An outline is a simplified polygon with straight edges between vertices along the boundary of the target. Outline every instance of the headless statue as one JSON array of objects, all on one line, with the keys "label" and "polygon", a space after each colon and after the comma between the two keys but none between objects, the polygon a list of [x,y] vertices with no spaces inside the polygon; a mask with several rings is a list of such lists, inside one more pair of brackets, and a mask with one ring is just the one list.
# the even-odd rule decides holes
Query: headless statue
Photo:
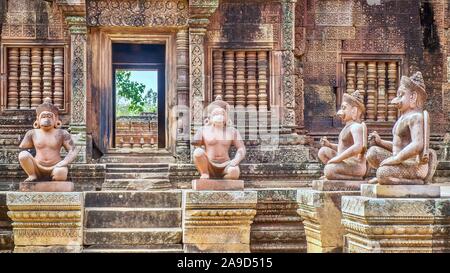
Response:
[{"label": "headless statue", "polygon": [[323,179],[332,180],[362,180],[367,171],[367,166],[364,154],[367,148],[367,129],[365,124],[360,121],[365,109],[362,96],[358,90],[350,94],[344,94],[340,110],[336,113],[345,125],[339,135],[338,144],[334,144],[329,142],[325,136],[321,140],[322,148],[319,150],[318,157],[325,165]]},{"label": "headless statue", "polygon": [[[66,181],[68,173],[68,165],[75,159],[79,149],[76,148],[70,134],[65,130],[59,129],[61,122],[58,118],[58,108],[52,104],[50,98],[45,98],[44,103],[38,106],[36,110],[37,118],[33,126],[35,128],[27,132],[19,147],[23,149],[28,149],[35,148],[36,152],[35,158],[27,151],[20,152],[19,157],[20,164],[29,177],[24,181],[26,182],[52,180],[55,181]],[[63,146],[68,153],[62,161],[60,153]]]},{"label": "headless statue", "polygon": [[[197,131],[191,144],[197,147],[194,151],[193,155],[195,164],[201,175],[200,179],[221,178],[232,180],[237,180],[240,174],[239,163],[244,159],[246,152],[244,143],[238,130],[230,126],[228,119],[229,104],[222,100],[221,96],[217,96],[216,100],[209,105],[207,109],[208,113],[208,117],[204,126]],[[229,153],[229,149],[233,144],[237,150],[234,158],[230,160]],[[199,147],[204,145],[205,149]]]},{"label": "headless statue", "polygon": [[424,110],[424,105],[427,99],[427,95],[423,78],[421,72],[417,72],[411,77],[403,76],[395,98],[390,102],[396,106],[399,111],[399,117],[394,126],[392,131],[393,137],[393,142],[382,140],[376,131],[370,134],[369,138],[376,144],[367,151],[367,160],[371,167],[377,169],[376,177],[368,182],[390,185],[405,185],[424,184],[430,181],[435,171],[437,163],[437,157],[434,150],[429,149],[430,125],[430,118],[428,112]]}]

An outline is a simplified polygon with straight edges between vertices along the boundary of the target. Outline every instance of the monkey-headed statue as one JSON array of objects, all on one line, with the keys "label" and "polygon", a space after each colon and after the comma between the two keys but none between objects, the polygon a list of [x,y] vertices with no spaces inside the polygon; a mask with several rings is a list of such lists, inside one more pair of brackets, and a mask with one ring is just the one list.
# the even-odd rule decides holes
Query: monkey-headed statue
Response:
[{"label": "monkey-headed statue", "polygon": [[421,185],[431,181],[437,166],[437,157],[435,151],[429,148],[430,128],[430,117],[428,112],[424,108],[427,97],[424,81],[421,72],[416,72],[412,77],[403,76],[395,98],[390,102],[396,106],[399,111],[399,117],[394,126],[392,131],[393,137],[393,142],[382,140],[376,131],[370,134],[369,138],[376,144],[368,150],[366,157],[370,166],[376,169],[376,177],[368,182],[372,184],[397,185]]}]

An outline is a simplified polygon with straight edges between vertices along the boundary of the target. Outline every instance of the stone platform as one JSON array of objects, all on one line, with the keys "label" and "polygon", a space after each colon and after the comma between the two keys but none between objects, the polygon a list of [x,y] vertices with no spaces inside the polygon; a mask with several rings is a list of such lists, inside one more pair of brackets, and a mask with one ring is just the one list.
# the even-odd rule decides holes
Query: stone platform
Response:
[{"label": "stone platform", "polygon": [[7,197],[8,215],[12,220],[15,247],[13,252],[80,252],[82,248],[82,231],[83,215],[82,211],[83,203],[83,194],[79,192],[62,193],[60,192],[8,192]]},{"label": "stone platform", "polygon": [[343,251],[353,253],[394,253],[405,252],[409,253],[422,252],[428,253],[441,252],[450,252],[450,198],[377,198],[362,196],[343,196],[342,201],[342,212],[343,218],[342,222],[346,232],[344,237],[345,245]]},{"label": "stone platform", "polygon": [[312,182],[313,189],[299,189],[297,195],[299,206],[298,212],[303,219],[303,223],[305,231],[307,243],[307,253],[313,253],[336,252],[342,252],[343,242],[344,228],[341,223],[341,200],[342,196],[360,195],[360,186],[366,181],[317,180]]},{"label": "stone platform", "polygon": [[250,252],[250,227],[256,213],[257,191],[189,191],[184,192],[184,219],[183,234],[184,252]]},{"label": "stone platform", "polygon": [[362,184],[361,187],[361,196],[376,198],[441,198],[441,193],[440,186],[430,185],[383,185],[375,184],[377,185],[367,184]]},{"label": "stone platform", "polygon": [[242,180],[237,180],[217,179],[197,179],[192,181],[192,189],[194,190],[201,191],[220,190],[224,191],[233,190],[244,190],[244,181]]},{"label": "stone platform", "polygon": [[74,191],[74,183],[69,181],[41,181],[39,182],[21,182],[19,185],[19,191],[24,192],[70,192]]}]

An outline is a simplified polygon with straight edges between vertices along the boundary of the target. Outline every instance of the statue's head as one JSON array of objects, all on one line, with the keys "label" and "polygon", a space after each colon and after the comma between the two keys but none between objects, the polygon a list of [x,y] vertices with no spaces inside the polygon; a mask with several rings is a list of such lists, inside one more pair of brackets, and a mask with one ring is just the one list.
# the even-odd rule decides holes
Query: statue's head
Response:
[{"label": "statue's head", "polygon": [[353,120],[353,121],[357,121],[361,120],[363,113],[364,115],[365,108],[363,100],[363,96],[360,92],[360,91],[357,90],[351,94],[344,93],[343,98],[340,109],[337,113],[337,115],[344,123]]},{"label": "statue's head", "polygon": [[212,125],[220,127],[224,127],[227,125],[228,119],[229,104],[227,102],[223,101],[221,96],[220,95],[216,97],[215,101],[214,101],[208,105],[207,109],[208,115],[208,123]]},{"label": "statue's head", "polygon": [[416,72],[412,77],[403,76],[401,79],[400,85],[397,92],[397,96],[390,102],[397,107],[400,112],[404,112],[410,109],[414,109],[416,108],[423,109],[427,98],[427,94],[425,90],[425,86],[423,78],[421,72]]},{"label": "statue's head", "polygon": [[37,129],[50,130],[54,128],[58,128],[60,127],[62,123],[59,119],[58,114],[58,108],[52,104],[51,99],[49,98],[45,98],[42,104],[37,107],[36,110],[37,120],[34,122],[33,127]]}]

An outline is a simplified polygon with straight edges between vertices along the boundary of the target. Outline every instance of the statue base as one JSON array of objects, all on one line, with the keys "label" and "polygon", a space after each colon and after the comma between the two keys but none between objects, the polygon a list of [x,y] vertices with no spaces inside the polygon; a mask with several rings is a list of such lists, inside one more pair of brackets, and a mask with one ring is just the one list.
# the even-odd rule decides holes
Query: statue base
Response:
[{"label": "statue base", "polygon": [[368,182],[365,181],[350,180],[317,180],[312,182],[313,189],[299,189],[297,195],[299,206],[298,212],[303,219],[303,223],[305,231],[307,244],[307,253],[342,252],[344,241],[343,243],[344,228],[341,223],[342,216],[341,211],[341,200],[342,196],[360,195],[360,185]]},{"label": "statue base", "polygon": [[361,196],[343,196],[342,201],[342,223],[345,228],[344,245],[344,252],[353,253],[421,253],[450,252],[450,210],[446,209],[450,206],[450,199],[446,198],[376,198]]},{"label": "statue base", "polygon": [[192,189],[198,191],[225,190],[223,191],[234,190],[244,190],[244,181],[242,180],[238,180],[216,179],[197,179],[192,181]]},{"label": "statue base", "polygon": [[232,252],[250,252],[250,235],[251,225],[256,214],[257,195],[257,191],[193,191],[189,190],[184,192],[183,203],[183,215],[184,219],[183,238],[184,253],[213,252],[217,253]]},{"label": "statue base", "polygon": [[428,185],[390,185],[368,184],[362,184],[361,187],[361,196],[376,198],[441,198],[440,186]]},{"label": "statue base", "polygon": [[19,191],[24,192],[73,192],[74,190],[74,184],[73,182],[65,181],[44,181],[40,182],[21,182],[19,185]]}]

